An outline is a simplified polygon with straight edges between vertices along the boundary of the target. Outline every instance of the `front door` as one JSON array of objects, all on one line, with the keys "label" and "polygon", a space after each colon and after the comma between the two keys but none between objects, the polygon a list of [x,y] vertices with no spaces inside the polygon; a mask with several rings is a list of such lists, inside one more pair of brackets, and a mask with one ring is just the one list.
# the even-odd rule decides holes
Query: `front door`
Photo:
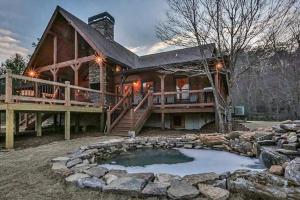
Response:
[{"label": "front door", "polygon": [[176,91],[179,92],[181,92],[176,95],[177,103],[184,103],[188,102],[189,98],[189,82],[188,78],[177,78],[176,81]]}]

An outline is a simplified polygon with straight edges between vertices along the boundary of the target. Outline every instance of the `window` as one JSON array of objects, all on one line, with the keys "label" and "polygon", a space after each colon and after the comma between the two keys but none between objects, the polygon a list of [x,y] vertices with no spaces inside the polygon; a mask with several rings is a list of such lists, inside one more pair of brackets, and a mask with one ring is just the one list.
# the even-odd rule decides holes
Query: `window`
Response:
[{"label": "window", "polygon": [[96,90],[100,90],[100,83],[91,83],[90,86],[90,88]]},{"label": "window", "polygon": [[173,127],[176,128],[184,128],[184,116],[178,115],[174,115],[173,118]]}]

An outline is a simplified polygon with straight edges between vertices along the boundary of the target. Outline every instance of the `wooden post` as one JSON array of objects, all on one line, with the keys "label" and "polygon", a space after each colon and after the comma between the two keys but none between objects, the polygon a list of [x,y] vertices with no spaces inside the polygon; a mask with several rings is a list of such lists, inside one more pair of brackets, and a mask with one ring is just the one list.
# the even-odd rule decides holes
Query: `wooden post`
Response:
[{"label": "wooden post", "polygon": [[70,111],[66,111],[65,114],[65,118],[64,116],[65,124],[64,122],[65,128],[65,140],[70,140],[70,136],[71,120]]},{"label": "wooden post", "polygon": [[53,41],[53,61],[54,65],[57,64],[57,36],[54,36]]},{"label": "wooden post", "polygon": [[35,126],[36,134],[38,137],[42,136],[42,120],[41,113],[39,112],[36,113],[36,117]]},{"label": "wooden post", "polygon": [[165,97],[164,92],[165,88],[165,84],[164,80],[166,75],[160,75],[161,83],[161,105],[162,109],[164,109],[165,101]]},{"label": "wooden post", "polygon": [[12,103],[12,89],[13,91],[12,84],[12,71],[9,69],[8,68],[6,74],[5,95],[5,103]]},{"label": "wooden post", "polygon": [[19,113],[17,112],[16,111],[14,116],[15,118],[15,126],[14,124],[15,132],[14,130],[15,135],[18,135],[19,133],[19,121],[20,123],[19,117]]},{"label": "wooden post", "polygon": [[134,118],[135,118],[134,114],[134,110],[133,107],[130,111],[131,121],[131,128],[135,127],[134,126]]},{"label": "wooden post", "polygon": [[78,58],[78,35],[76,29],[74,35],[75,33],[74,38],[75,42],[74,40],[75,47],[74,52],[75,50],[74,55],[76,61]]},{"label": "wooden post", "polygon": [[111,116],[110,107],[109,110],[107,112],[107,119],[106,123],[107,129],[107,133],[110,134],[111,132]]},{"label": "wooden post", "polygon": [[8,149],[10,149],[14,148],[14,110],[8,109],[6,109],[6,143],[5,147]]},{"label": "wooden post", "polygon": [[161,114],[161,129],[164,130],[165,130],[165,114],[163,111]]},{"label": "wooden post", "polygon": [[66,86],[65,89],[65,106],[70,106],[71,105],[70,100],[71,102],[70,93],[70,81],[65,81]]},{"label": "wooden post", "polygon": [[217,94],[219,91],[219,73],[217,68],[216,71],[214,78],[215,78],[215,87]]},{"label": "wooden post", "polygon": [[153,104],[153,98],[152,91],[149,90],[148,93],[149,93],[148,102],[148,107],[150,110]]}]

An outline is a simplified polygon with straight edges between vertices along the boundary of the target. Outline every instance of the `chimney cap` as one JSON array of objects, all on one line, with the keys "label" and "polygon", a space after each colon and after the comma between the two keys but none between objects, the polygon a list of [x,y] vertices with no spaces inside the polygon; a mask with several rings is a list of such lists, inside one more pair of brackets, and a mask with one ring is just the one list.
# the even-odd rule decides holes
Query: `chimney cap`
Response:
[{"label": "chimney cap", "polygon": [[90,24],[103,20],[103,19],[107,19],[112,22],[113,25],[115,22],[115,21],[114,17],[107,12],[103,12],[101,13],[88,18],[88,24]]}]

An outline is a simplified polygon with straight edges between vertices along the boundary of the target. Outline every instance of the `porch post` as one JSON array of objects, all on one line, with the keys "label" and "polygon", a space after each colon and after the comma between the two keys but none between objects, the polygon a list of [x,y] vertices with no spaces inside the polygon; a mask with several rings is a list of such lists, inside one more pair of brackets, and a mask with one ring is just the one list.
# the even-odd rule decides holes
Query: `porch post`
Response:
[{"label": "porch post", "polygon": [[164,74],[162,75],[160,75],[161,83],[161,107],[162,111],[161,116],[161,129],[164,130],[165,128],[165,115],[164,111],[165,99],[165,93],[164,95],[165,89],[165,77],[166,75]]},{"label": "porch post", "polygon": [[65,128],[65,140],[70,140],[70,127],[71,129],[70,120],[71,120],[70,117],[71,119],[70,111],[66,111],[65,114],[64,118],[65,124],[64,122]]},{"label": "porch post", "polygon": [[6,109],[6,142],[5,146],[7,149],[11,149],[14,148],[14,110],[8,109]]},{"label": "porch post", "polygon": [[36,119],[35,124],[36,134],[38,137],[42,136],[42,119],[41,114],[42,113],[38,112],[36,114]]},{"label": "porch post", "polygon": [[[216,94],[217,94],[217,98],[218,100],[219,90],[219,73],[217,68],[216,67],[216,72],[214,77]],[[215,107],[215,122],[216,130],[219,130],[219,119],[216,109],[216,104]]]}]

